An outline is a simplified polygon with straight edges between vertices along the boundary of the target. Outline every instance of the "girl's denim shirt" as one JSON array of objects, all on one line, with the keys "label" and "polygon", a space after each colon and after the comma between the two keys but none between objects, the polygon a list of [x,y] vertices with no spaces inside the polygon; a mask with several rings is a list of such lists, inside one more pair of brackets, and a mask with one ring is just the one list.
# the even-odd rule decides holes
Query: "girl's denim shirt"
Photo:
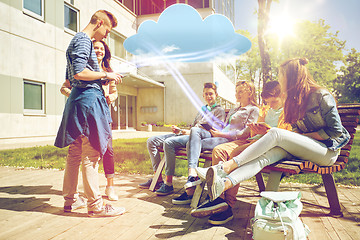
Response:
[{"label": "girl's denim shirt", "polygon": [[303,119],[297,121],[296,124],[293,124],[293,131],[301,133],[316,132],[325,140],[321,141],[330,149],[335,151],[346,145],[350,139],[350,135],[347,130],[343,126],[336,105],[335,99],[327,90],[323,89],[319,89],[309,95],[309,99],[307,103],[306,111],[305,115]]}]

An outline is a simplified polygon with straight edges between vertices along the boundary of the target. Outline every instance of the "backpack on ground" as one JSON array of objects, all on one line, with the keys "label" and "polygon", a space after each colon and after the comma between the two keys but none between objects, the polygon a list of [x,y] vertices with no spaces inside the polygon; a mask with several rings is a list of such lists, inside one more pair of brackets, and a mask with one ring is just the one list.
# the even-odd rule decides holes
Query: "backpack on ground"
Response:
[{"label": "backpack on ground", "polygon": [[304,224],[302,222],[299,217],[303,206],[300,200],[301,196],[301,192],[277,192],[265,191],[260,194],[262,197],[256,205],[254,218],[251,219],[252,223],[253,239],[256,240],[275,240],[279,239],[290,240],[302,240],[306,238],[310,231],[308,227]]}]

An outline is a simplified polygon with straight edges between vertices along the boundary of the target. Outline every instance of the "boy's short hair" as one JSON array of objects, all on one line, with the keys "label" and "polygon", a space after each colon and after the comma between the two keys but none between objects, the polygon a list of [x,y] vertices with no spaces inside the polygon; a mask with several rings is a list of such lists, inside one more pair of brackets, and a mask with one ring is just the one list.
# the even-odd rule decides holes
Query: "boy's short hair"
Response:
[{"label": "boy's short hair", "polygon": [[92,16],[90,22],[92,24],[96,24],[98,19],[105,20],[104,18],[107,17],[107,18],[110,22],[112,26],[112,28],[114,28],[116,27],[118,22],[117,21],[116,17],[113,14],[106,10],[97,10]]},{"label": "boy's short hair", "polygon": [[210,88],[214,90],[217,95],[217,87],[214,83],[208,82],[206,83],[204,83],[204,90],[206,88]]},{"label": "boy's short hair", "polygon": [[262,98],[265,99],[272,97],[279,97],[281,93],[281,87],[278,81],[269,81],[271,82],[266,82],[263,87],[263,89],[261,95]]}]

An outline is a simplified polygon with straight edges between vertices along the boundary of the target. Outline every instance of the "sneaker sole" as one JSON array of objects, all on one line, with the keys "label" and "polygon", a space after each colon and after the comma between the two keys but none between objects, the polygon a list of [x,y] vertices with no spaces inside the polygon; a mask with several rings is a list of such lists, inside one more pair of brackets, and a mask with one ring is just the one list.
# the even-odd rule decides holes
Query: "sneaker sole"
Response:
[{"label": "sneaker sole", "polygon": [[108,200],[113,201],[118,201],[118,197],[113,197],[106,195],[108,199]]},{"label": "sneaker sole", "polygon": [[95,218],[99,218],[110,217],[114,217],[119,216],[125,213],[125,209],[121,209],[123,210],[119,212],[119,213],[111,215],[101,214],[92,213],[88,213],[88,217]]},{"label": "sneaker sole", "polygon": [[157,195],[160,196],[164,196],[169,195],[175,192],[173,191],[165,193],[160,193],[156,192]]},{"label": "sneaker sole", "polygon": [[207,172],[206,179],[207,187],[210,199],[212,201],[216,198],[214,198],[216,191],[214,181],[216,178],[216,172],[212,169],[214,168],[209,168]]},{"label": "sneaker sole", "polygon": [[185,205],[190,204],[192,200],[190,199],[191,200],[182,201],[172,200],[172,203],[175,205]]},{"label": "sneaker sole", "polygon": [[83,203],[85,204],[74,208],[69,209],[65,209],[64,207],[64,212],[69,213],[73,211],[78,209],[85,208],[86,207],[86,203]]},{"label": "sneaker sole", "polygon": [[201,218],[205,217],[218,213],[226,211],[228,208],[229,207],[227,203],[222,203],[217,205],[209,208],[201,209],[195,209],[191,211],[191,215],[192,217]]},{"label": "sneaker sole", "polygon": [[184,187],[186,189],[196,186],[200,184],[201,184],[202,181],[200,180],[198,180],[193,182],[187,183],[185,184]]},{"label": "sneaker sole", "polygon": [[233,219],[233,215],[224,220],[220,221],[210,220],[209,218],[208,222],[213,225],[222,225],[228,222]]},{"label": "sneaker sole", "polygon": [[[151,187],[149,186],[142,186],[138,185],[139,188],[144,189],[148,189]],[[155,190],[159,189],[161,187],[159,186],[155,186]]]}]

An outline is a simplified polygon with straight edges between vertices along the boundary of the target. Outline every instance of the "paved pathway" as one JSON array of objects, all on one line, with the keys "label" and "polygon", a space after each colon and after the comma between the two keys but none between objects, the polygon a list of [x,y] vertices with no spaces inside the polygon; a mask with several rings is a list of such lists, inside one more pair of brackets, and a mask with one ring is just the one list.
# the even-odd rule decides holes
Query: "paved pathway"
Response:
[{"label": "paved pathway", "polygon": [[[79,209],[74,213],[62,213],[63,199],[61,193],[63,171],[53,170],[41,170],[0,167],[0,239],[120,239],[124,240],[169,239],[195,240],[210,239],[251,239],[251,231],[250,220],[253,216],[255,205],[259,198],[255,182],[249,181],[242,183],[237,196],[238,200],[233,209],[234,219],[223,226],[213,226],[208,223],[206,218],[196,219],[190,216],[190,206],[173,205],[170,199],[182,191],[182,187],[185,182],[185,178],[174,178],[176,194],[159,198],[152,192],[136,187],[139,183],[143,182],[150,176],[140,175],[115,175],[115,187],[120,199],[112,204],[116,206],[123,206],[127,209],[125,214],[117,217],[97,219],[87,218],[86,209]],[[309,240],[325,240],[330,239],[343,240],[349,239],[356,240],[360,239],[360,229],[359,225],[360,213],[360,188],[338,187],[340,201],[344,211],[344,218],[333,218],[326,215],[329,211],[324,189],[322,186],[299,184],[282,183],[279,191],[292,190],[301,190],[303,196],[302,200],[304,207],[301,216],[302,221],[308,225],[312,231],[309,236]],[[103,175],[100,175],[101,192],[104,191],[106,180]],[[78,189],[83,190],[81,183]]]}]

